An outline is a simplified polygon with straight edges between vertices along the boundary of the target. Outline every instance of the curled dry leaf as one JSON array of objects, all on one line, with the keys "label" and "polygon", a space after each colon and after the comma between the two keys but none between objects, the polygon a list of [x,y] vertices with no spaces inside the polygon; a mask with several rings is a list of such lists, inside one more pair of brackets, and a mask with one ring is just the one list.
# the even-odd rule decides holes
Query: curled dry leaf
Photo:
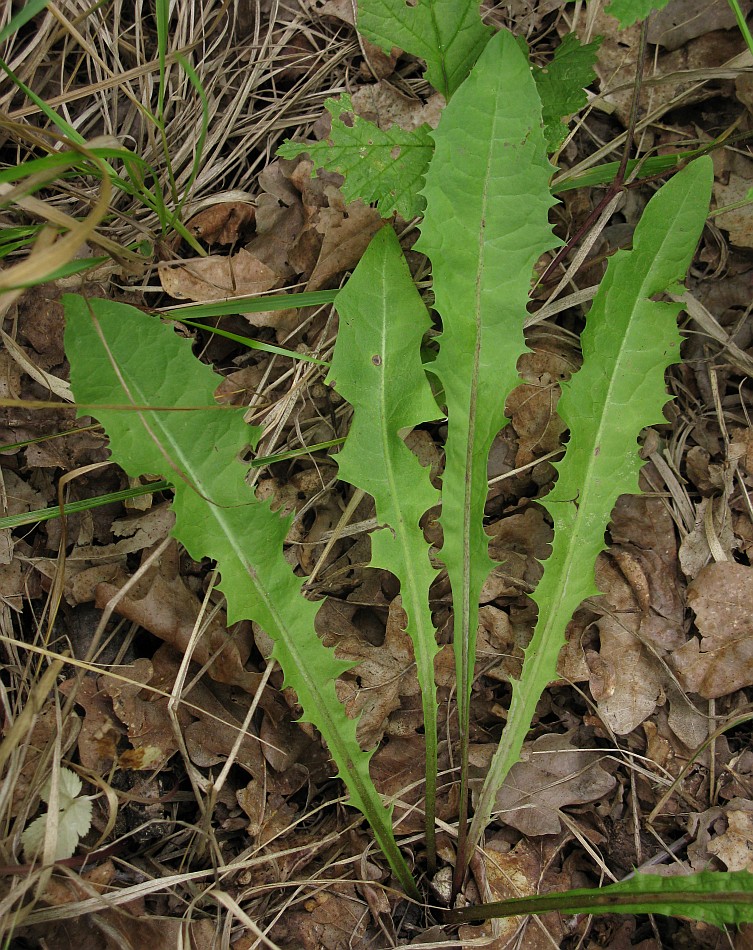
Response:
[{"label": "curled dry leaf", "polygon": [[[573,886],[571,875],[555,871],[551,859],[560,845],[556,839],[542,847],[537,841],[535,845],[524,839],[510,850],[508,842],[501,838],[488,841],[483,852],[483,876],[486,882],[487,893],[483,895],[484,902],[504,900],[566,890]],[[486,946],[499,949],[512,944],[517,935],[519,945],[528,950],[547,950],[560,945],[565,935],[564,921],[558,913],[552,912],[539,918],[538,923],[523,917],[510,917],[475,927],[465,925],[458,931],[464,947],[479,946],[478,942],[471,942],[471,938],[494,937],[493,942]]]},{"label": "curled dry leaf", "polygon": [[696,626],[701,635],[700,640],[694,637],[672,655],[672,664],[683,687],[708,699],[724,696],[753,683],[753,614],[750,609],[753,602],[753,568],[732,562],[721,562],[704,567],[688,588],[688,603],[696,615]]},{"label": "curled dry leaf", "polygon": [[[410,736],[391,738],[376,751],[371,761],[370,773],[380,794],[387,799],[396,799],[393,822],[399,835],[420,832],[424,826],[423,802],[425,782],[425,741],[423,736],[414,733]],[[437,798],[437,814],[442,821],[452,821],[457,815],[457,787],[452,780],[449,752],[446,742],[439,742],[438,773],[440,777]]]},{"label": "curled dry leaf", "polygon": [[577,748],[571,744],[571,733],[561,735],[545,735],[528,745],[521,760],[511,770],[506,781],[496,798],[495,809],[500,820],[527,835],[558,834],[562,828],[557,812],[561,807],[600,800],[609,794],[616,786],[616,779],[601,766],[601,753]]},{"label": "curled dry leaf", "polygon": [[[118,747],[125,734],[125,728],[115,715],[112,701],[106,691],[107,678],[86,675],[82,680],[76,693],[76,703],[84,709],[84,715],[78,739],[78,754],[82,765],[97,775],[106,775],[118,758]],[[61,692],[65,695],[69,695],[76,682],[74,678],[61,684]]]},{"label": "curled dry leaf", "polygon": [[186,227],[193,235],[211,246],[216,243],[222,245],[235,244],[246,233],[251,229],[255,221],[255,207],[245,202],[234,201],[215,204],[199,212],[188,221]]},{"label": "curled dry leaf", "polygon": [[382,738],[385,732],[389,715],[401,707],[400,697],[419,693],[412,642],[404,631],[406,617],[398,598],[391,604],[383,644],[376,646],[358,634],[338,639],[336,652],[339,659],[358,661],[358,665],[341,677],[337,685],[338,694],[351,718],[360,717],[357,734],[363,748],[373,748]]},{"label": "curled dry leaf", "polygon": [[[182,653],[187,650],[201,610],[201,605],[197,597],[186,586],[180,574],[177,544],[172,543],[153,568],[125,596],[118,599],[115,608],[117,613],[138,624]],[[200,665],[209,664],[208,675],[217,681],[238,686],[252,694],[258,686],[261,674],[247,671],[244,665],[249,649],[243,638],[228,632],[221,613],[204,619],[202,633],[195,642],[192,659]],[[109,583],[100,583],[96,589],[96,606],[102,610],[118,593],[119,588]]]},{"label": "curled dry leaf", "polygon": [[376,210],[359,200],[341,208],[331,207],[320,211],[317,229],[323,236],[320,252],[306,288],[309,291],[321,289],[329,285],[335,276],[353,268],[362,257],[372,238],[383,225],[382,219]]},{"label": "curled dry leaf", "polygon": [[549,556],[552,531],[541,508],[532,505],[515,514],[510,514],[498,521],[487,529],[491,537],[489,549],[490,556],[500,564],[490,573],[481,591],[480,602],[484,604],[505,597],[518,597],[533,590],[541,576],[542,570],[539,561]]},{"label": "curled dry leaf", "polygon": [[287,803],[285,799],[277,793],[269,794],[263,782],[253,779],[247,785],[236,792],[238,803],[250,821],[246,830],[251,837],[255,839],[258,845],[263,846],[274,839],[283,837],[287,831],[295,827],[297,812],[295,807]]},{"label": "curled dry leaf", "polygon": [[[719,29],[735,29],[737,24],[734,12],[727,0],[672,0],[666,7],[653,13],[648,24],[648,43],[659,45],[669,51],[679,49],[690,40]],[[749,0],[741,0],[741,7],[747,12],[751,6]]]},{"label": "curled dry leaf", "polygon": [[112,533],[121,539],[110,544],[76,544],[66,558],[66,578],[64,592],[68,603],[73,605],[85,603],[95,600],[97,585],[104,582],[120,586],[127,580],[126,567],[127,556],[154,546],[168,535],[175,522],[174,514],[168,504],[162,504],[134,517],[116,519],[111,526]]},{"label": "curled dry leaf", "polygon": [[243,248],[230,257],[214,255],[204,258],[199,258],[178,264],[160,263],[158,269],[161,284],[166,293],[177,300],[208,301],[231,297],[266,293],[281,284],[279,275]]},{"label": "curled dry leaf", "polygon": [[122,769],[159,771],[178,750],[179,746],[167,709],[168,698],[143,689],[146,684],[150,684],[154,678],[154,667],[148,659],[140,658],[130,667],[121,672],[130,681],[110,680],[107,686],[107,691],[112,701],[114,713],[125,725],[132,748],[123,752],[119,757],[119,765]]},{"label": "curled dry leaf", "polygon": [[677,549],[673,521],[659,500],[629,496],[621,499],[616,506],[611,531],[614,544],[609,556],[602,555],[597,562],[595,575],[604,609],[595,623],[600,638],[599,650],[587,652],[591,693],[598,704],[600,716],[616,734],[626,735],[651,716],[673,684],[662,658],[684,642],[684,616],[676,558]]}]

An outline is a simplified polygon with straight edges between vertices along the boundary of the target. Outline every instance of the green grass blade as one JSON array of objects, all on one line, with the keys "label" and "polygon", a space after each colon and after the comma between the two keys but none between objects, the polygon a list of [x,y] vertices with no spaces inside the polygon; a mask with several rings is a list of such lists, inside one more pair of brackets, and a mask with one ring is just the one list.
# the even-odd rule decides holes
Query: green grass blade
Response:
[{"label": "green grass blade", "polygon": [[184,205],[190,195],[194,183],[202,166],[203,154],[209,127],[209,118],[210,114],[208,98],[200,78],[194,68],[184,56],[177,54],[177,61],[188,77],[190,82],[197,94],[201,103],[202,115],[200,132],[194,151],[194,158],[191,173],[175,212],[176,220],[180,215]]},{"label": "green grass blade", "polygon": [[181,322],[185,324],[234,341],[253,349],[278,355],[298,361],[310,362],[315,365],[328,366],[326,362],[296,351],[292,351],[275,345],[257,341],[251,338],[215,327],[212,327],[200,322],[183,318]]},{"label": "green grass blade", "polygon": [[432,261],[436,307],[443,321],[439,355],[431,369],[445,390],[449,421],[442,492],[443,561],[447,566],[452,588],[462,773],[461,800],[467,802],[466,774],[470,692],[475,652],[480,591],[492,567],[483,520],[487,489],[487,460],[492,441],[505,422],[504,398],[518,383],[517,360],[525,350],[523,328],[533,266],[541,253],[557,244],[548,221],[548,210],[554,202],[547,187],[551,173],[541,121],[541,105],[527,59],[511,35],[503,30],[489,42],[472,73],[447,106],[435,133],[436,151],[427,176],[427,210],[417,248]]},{"label": "green grass blade", "polygon": [[164,127],[164,109],[166,86],[166,54],[169,35],[169,20],[170,12],[168,0],[156,0],[155,7],[155,18],[157,30],[158,63],[159,73],[157,115],[158,126]]},{"label": "green grass blade", "polygon": [[[705,145],[703,148],[683,151],[673,154],[628,160],[625,173],[628,178],[638,168],[638,180],[676,169],[693,159],[710,151]],[[552,191],[557,194],[578,188],[590,188],[595,186],[611,184],[615,179],[621,163],[613,162],[603,164],[573,176],[566,173],[560,176],[553,182]]]},{"label": "green grass blade", "polygon": [[[64,511],[67,516],[98,507],[165,490],[171,487],[167,481],[160,481],[115,492],[93,498],[70,502],[64,506]],[[35,524],[56,518],[61,516],[62,512],[59,506],[50,507],[0,518],[0,530],[7,528],[11,529],[30,524]]]},{"label": "green grass blade", "polygon": [[0,32],[0,43],[4,42],[8,37],[12,35],[39,13],[45,9],[50,0],[27,0],[23,7],[17,12]]},{"label": "green grass blade", "polygon": [[85,144],[85,140],[76,130],[29,87],[20,80],[9,66],[0,57],[0,68],[8,77],[43,113],[57,129],[71,141],[81,145]]},{"label": "green grass blade", "polygon": [[205,304],[193,304],[162,310],[162,315],[171,319],[205,319],[223,315],[231,315],[241,313],[256,313],[306,307],[316,307],[332,303],[336,300],[339,290],[327,290],[305,292],[297,294],[276,294],[268,296],[240,296]]},{"label": "green grass blade", "polygon": [[598,593],[594,580],[595,557],[605,548],[604,533],[618,495],[637,492],[640,466],[637,438],[644,427],[665,421],[662,410],[668,399],[663,376],[668,365],[680,361],[680,337],[676,320],[681,305],[655,300],[658,295],[674,292],[689,266],[708,212],[713,173],[710,157],[702,157],[680,172],[651,199],[635,232],[632,251],[620,251],[612,258],[588,316],[582,339],[584,366],[564,387],[557,411],[572,433],[564,459],[554,466],[559,470],[556,485],[543,502],[554,522],[555,532],[551,556],[544,563],[544,573],[533,596],[539,608],[538,622],[527,650],[520,680],[512,680],[512,699],[506,727],[483,787],[470,834],[471,845],[477,843],[493,811],[496,794],[519,755],[542,691],[556,678],[557,661],[572,614],[583,600]]},{"label": "green grass blade", "polygon": [[622,913],[627,914],[657,914],[689,918],[721,927],[753,922],[753,875],[746,871],[728,872],[707,871],[685,876],[663,876],[638,873],[627,881],[594,889],[576,889],[562,893],[537,895],[530,897],[508,900],[446,912],[445,920],[452,924],[525,914],[542,914],[553,910],[565,915]]},{"label": "green grass blade", "polygon": [[[141,496],[171,489],[171,483],[164,481],[158,481],[92,498],[69,502],[64,509],[66,515],[72,514]],[[341,445],[345,439],[339,438],[268,456],[257,456],[251,463],[251,468],[261,468],[281,461],[285,461]],[[62,512],[58,505],[0,518],[0,530],[7,528],[12,529],[53,519],[61,516]],[[15,449],[34,443],[68,435],[69,432],[53,435],[8,445],[0,445],[0,452]],[[92,426],[71,431],[78,432],[99,426]]]},{"label": "green grass blade", "polygon": [[[221,378],[192,355],[191,341],[178,336],[168,324],[125,305],[68,295],[63,298],[66,314],[65,349],[71,364],[71,386],[78,402],[103,408],[86,410],[99,419],[109,434],[112,456],[132,478],[146,473],[159,474],[173,485],[176,536],[194,558],[209,557],[217,561],[228,606],[228,623],[254,618],[275,642],[273,654],[284,672],[285,684],[295,689],[306,720],[318,727],[350,795],[350,802],[368,818],[378,842],[406,893],[418,898],[417,889],[393,835],[390,808],[385,807],[369,775],[370,753],[361,750],[356,739],[356,721],[348,718],[336,695],[335,680],[350,664],[339,661],[317,636],[313,625],[318,606],[301,596],[302,579],[295,575],[284,558],[283,545],[290,523],[257,499],[245,482],[246,467],[237,460],[240,453],[257,442],[260,430],[243,423],[244,410],[217,412],[213,394]],[[160,412],[146,407],[165,404],[176,409],[204,404],[205,410]],[[144,406],[129,413],[105,408],[114,403]]]},{"label": "green grass blade", "polygon": [[357,26],[359,32],[388,53],[395,45],[427,62],[426,80],[448,100],[465,79],[489,39],[492,30],[482,22],[479,13],[479,0],[418,0],[414,5],[403,0],[359,0]]},{"label": "green grass blade", "polygon": [[414,284],[393,228],[385,226],[374,238],[336,303],[341,323],[328,379],[354,408],[354,418],[344,448],[336,457],[342,479],[374,496],[379,529],[372,534],[372,566],[390,570],[400,581],[402,604],[408,619],[406,630],[413,643],[422,698],[426,745],[426,823],[428,863],[431,869],[435,863],[435,814],[437,763],[437,702],[433,662],[438,650],[429,603],[429,589],[438,573],[430,564],[428,546],[419,523],[426,511],[439,503],[439,492],[432,487],[428,473],[402,439],[416,425],[435,419],[439,413],[421,361],[421,341],[432,322]]}]

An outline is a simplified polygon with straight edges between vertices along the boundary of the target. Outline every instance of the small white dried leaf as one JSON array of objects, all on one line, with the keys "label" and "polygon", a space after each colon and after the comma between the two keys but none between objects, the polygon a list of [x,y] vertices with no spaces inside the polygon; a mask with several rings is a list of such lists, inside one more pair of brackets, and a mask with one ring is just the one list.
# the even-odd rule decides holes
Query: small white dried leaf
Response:
[{"label": "small white dried leaf", "polygon": [[[81,780],[77,774],[71,770],[65,767],[61,767],[60,772],[58,793],[59,797],[58,805],[61,810],[81,793],[82,785]],[[51,791],[52,778],[50,778],[44,784],[40,792],[40,796],[44,802],[49,803],[49,799]]]},{"label": "small white dried leaf", "polygon": [[[76,798],[82,788],[82,782],[76,774],[67,768],[61,768],[59,782],[59,804],[57,824],[57,837],[55,849],[55,860],[61,860],[72,856],[81,837],[88,833],[92,820],[92,802],[88,797]],[[31,861],[35,855],[42,852],[50,811],[33,821],[23,832],[21,838],[26,860]],[[51,780],[47,780],[40,793],[44,802],[49,802]]]}]

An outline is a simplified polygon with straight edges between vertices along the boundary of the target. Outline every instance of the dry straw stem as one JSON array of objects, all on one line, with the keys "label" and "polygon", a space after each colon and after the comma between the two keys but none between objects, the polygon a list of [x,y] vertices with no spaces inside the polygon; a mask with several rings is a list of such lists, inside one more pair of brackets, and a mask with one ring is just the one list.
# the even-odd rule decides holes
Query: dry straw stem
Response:
[{"label": "dry straw stem", "polygon": [[[124,5],[98,4],[84,14],[51,7],[35,24],[34,36],[24,42],[17,36],[8,38],[3,55],[20,80],[62,116],[75,116],[76,131],[85,141],[103,135],[118,139],[157,172],[157,188],[165,195],[173,189],[191,203],[233,188],[248,196],[256,173],[271,161],[277,142],[319,116],[324,98],[340,90],[344,63],[357,47],[350,31],[331,20],[311,20],[303,12],[277,6],[266,27],[228,0],[199,4],[181,2],[172,6],[169,26],[164,95],[166,106],[164,140],[155,124],[156,92],[159,82],[159,65],[153,33],[151,7],[139,0],[128,13]],[[155,238],[152,212],[138,200],[121,191],[108,196],[109,211],[116,213],[107,226],[107,236],[122,249],[145,234]],[[183,194],[190,181],[201,122],[201,102],[177,57],[184,56],[200,78],[211,109],[211,125],[201,159],[201,167],[188,195]],[[36,104],[20,104],[12,84],[7,84],[0,105],[11,121],[33,127],[51,128]],[[302,34],[313,49],[290,80],[290,40]],[[276,78],[285,72],[285,88],[277,88]],[[10,134],[25,149],[24,135]],[[63,88],[55,77],[66,74],[66,84]]]}]

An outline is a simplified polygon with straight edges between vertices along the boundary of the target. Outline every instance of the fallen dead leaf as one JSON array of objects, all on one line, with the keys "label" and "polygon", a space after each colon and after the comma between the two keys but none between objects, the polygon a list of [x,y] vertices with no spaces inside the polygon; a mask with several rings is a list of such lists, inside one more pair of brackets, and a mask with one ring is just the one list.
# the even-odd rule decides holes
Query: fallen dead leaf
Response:
[{"label": "fallen dead leaf", "polygon": [[[487,889],[483,902],[497,901],[565,890],[572,885],[570,876],[564,872],[556,873],[539,846],[523,839],[512,850],[505,838],[499,837],[487,842],[484,848],[484,876]],[[554,911],[538,918],[510,917],[478,926],[462,926],[458,934],[464,947],[475,946],[469,941],[486,936],[493,939],[484,945],[492,950],[505,950],[518,934],[519,945],[528,950],[548,950],[560,944],[565,934],[564,920]],[[554,852],[559,844],[544,845],[545,852]]]},{"label": "fallen dead leaf", "polygon": [[733,562],[721,562],[704,567],[688,588],[688,603],[696,615],[696,624],[702,639],[694,637],[673,653],[672,664],[683,687],[708,699],[724,696],[753,683],[753,614],[750,609],[753,602],[753,568]]},{"label": "fallen dead leaf", "polygon": [[753,804],[749,801],[744,800],[739,803],[741,807],[734,808],[731,802],[726,811],[727,830],[710,842],[708,846],[709,852],[717,857],[726,867],[727,871],[753,871]]},{"label": "fallen dead leaf", "polygon": [[237,243],[244,234],[250,231],[255,221],[255,208],[248,203],[237,201],[215,204],[197,213],[186,224],[187,229],[195,236],[209,245],[215,244],[226,245]]},{"label": "fallen dead leaf", "polygon": [[[37,771],[43,757],[49,753],[58,734],[58,726],[55,700],[49,700],[36,717],[32,728],[23,741],[23,755],[19,772],[14,776],[10,811],[11,817],[16,817],[32,802],[32,792],[41,787],[41,781]],[[63,723],[63,733],[61,737],[61,752],[64,757],[75,744],[81,727],[81,718],[74,713],[68,716]]]},{"label": "fallen dead leaf", "polygon": [[490,557],[499,562],[487,579],[481,592],[480,603],[485,604],[504,597],[518,597],[522,593],[530,593],[539,581],[542,571],[539,561],[545,559],[551,552],[552,529],[546,520],[544,510],[534,505],[527,505],[521,511],[509,514],[487,528],[491,538],[489,549]]},{"label": "fallen dead leaf", "polygon": [[404,630],[407,619],[398,598],[390,606],[383,643],[374,645],[364,638],[361,631],[337,641],[336,655],[340,659],[358,662],[355,667],[341,676],[337,683],[337,693],[351,719],[359,717],[357,736],[363,748],[374,748],[386,732],[388,716],[400,707],[400,696],[415,695],[418,691],[412,642]]},{"label": "fallen dead leaf", "polygon": [[572,746],[569,733],[562,735],[545,735],[524,747],[522,758],[511,770],[495,801],[495,812],[499,820],[529,836],[558,834],[562,827],[557,812],[562,807],[604,799],[615,787],[616,779],[601,766],[602,754]]},{"label": "fallen dead leaf", "polygon": [[[737,27],[736,17],[727,0],[672,0],[666,7],[653,13],[648,23],[648,43],[660,45],[669,51],[681,48],[688,41],[715,30],[731,30]],[[745,14],[750,8],[750,0],[742,0],[740,5]]]},{"label": "fallen dead leaf", "polygon": [[[81,681],[76,694],[76,703],[84,709],[84,715],[78,739],[78,752],[82,765],[98,775],[105,776],[117,760],[119,753],[118,747],[126,733],[122,723],[116,718],[111,699],[106,690],[106,678],[86,674]],[[61,684],[61,692],[65,695],[69,695],[76,682],[74,678]]]},{"label": "fallen dead leaf", "polygon": [[120,672],[131,681],[111,680],[106,684],[106,691],[112,702],[114,713],[126,727],[131,748],[122,752],[117,762],[121,769],[138,771],[145,770],[159,772],[180,747],[167,710],[168,698],[143,689],[143,685],[150,684],[154,677],[153,663],[144,658],[138,658],[132,666]]},{"label": "fallen dead leaf", "polygon": [[368,907],[357,894],[353,884],[330,884],[326,890],[320,890],[304,904],[304,910],[291,909],[282,915],[269,933],[270,938],[277,944],[307,950],[351,950],[355,947],[371,946],[380,933],[369,925]]},{"label": "fallen dead leaf", "polygon": [[[186,586],[180,574],[177,544],[172,543],[158,561],[129,592],[127,596],[118,598],[115,608],[117,613],[138,624],[171,645],[182,654],[187,650],[201,610],[199,599]],[[250,693],[255,693],[262,675],[246,670],[244,665],[250,649],[243,636],[228,631],[221,613],[205,619],[201,636],[195,641],[192,660],[201,665],[208,664],[208,675],[219,682],[236,685]],[[107,582],[96,587],[96,605],[101,610],[118,594],[119,588]]]},{"label": "fallen dead leaf", "polygon": [[161,284],[166,293],[177,300],[208,301],[231,297],[266,293],[281,284],[281,277],[243,248],[230,257],[213,255],[205,258],[198,258],[176,264],[163,262],[157,265]]},{"label": "fallen dead leaf", "polygon": [[[737,31],[717,30],[711,33],[706,33],[684,43],[681,48],[658,54],[652,69],[647,70],[646,80],[667,77],[667,81],[646,87],[644,99],[652,111],[668,108],[678,94],[694,88],[682,101],[685,106],[710,98],[718,93],[707,84],[700,84],[683,77],[683,73],[695,69],[709,69],[722,64],[743,50],[744,42]],[[595,68],[603,90],[607,90],[606,102],[612,106],[624,125],[628,122],[641,28],[639,24],[617,30],[613,19],[602,6],[588,20],[591,38],[597,35],[604,36]],[[620,92],[608,92],[621,86]]]},{"label": "fallen dead leaf", "polygon": [[[414,734],[410,736],[391,738],[376,751],[371,760],[370,769],[373,780],[380,794],[389,799],[396,798],[393,820],[398,835],[420,832],[424,826],[423,802],[425,774],[425,741],[423,735]],[[457,786],[451,781],[449,752],[446,742],[439,742],[438,773],[440,777],[437,799],[437,814],[442,821],[452,821],[457,814]]]},{"label": "fallen dead leaf", "polygon": [[[723,176],[714,180],[714,200],[717,209],[739,202],[747,198],[753,184],[753,161],[735,154],[732,165]],[[714,224],[728,232],[730,242],[737,247],[753,248],[753,216],[751,212],[751,204],[741,206],[714,216]]]},{"label": "fallen dead leaf", "polygon": [[[637,496],[623,496],[616,505],[610,530],[614,542],[609,554],[600,556],[595,569],[596,586],[602,593],[603,612],[594,623],[600,638],[599,651],[587,650],[586,658],[590,671],[590,687],[601,717],[616,734],[626,735],[652,715],[657,705],[663,703],[672,681],[664,658],[686,641],[684,611],[676,560],[677,548],[673,521],[660,500]],[[640,538],[640,547],[631,542],[632,538]]]},{"label": "fallen dead leaf", "polygon": [[735,798],[723,806],[714,806],[704,811],[691,814],[689,820],[689,832],[695,838],[688,846],[687,851],[690,870],[701,871],[714,866],[717,859],[728,870],[753,870],[753,804],[749,799]]},{"label": "fallen dead leaf", "polygon": [[386,130],[395,125],[407,130],[413,130],[425,123],[432,128],[436,128],[445,105],[445,98],[438,93],[432,94],[425,104],[419,99],[407,96],[390,83],[381,81],[358,87],[351,98],[356,113],[363,118],[375,123],[380,129]]},{"label": "fallen dead leaf", "polygon": [[306,287],[307,292],[327,287],[336,276],[355,267],[362,257],[372,238],[384,223],[377,211],[359,200],[346,206],[321,209],[316,228],[323,236],[319,255]]}]

